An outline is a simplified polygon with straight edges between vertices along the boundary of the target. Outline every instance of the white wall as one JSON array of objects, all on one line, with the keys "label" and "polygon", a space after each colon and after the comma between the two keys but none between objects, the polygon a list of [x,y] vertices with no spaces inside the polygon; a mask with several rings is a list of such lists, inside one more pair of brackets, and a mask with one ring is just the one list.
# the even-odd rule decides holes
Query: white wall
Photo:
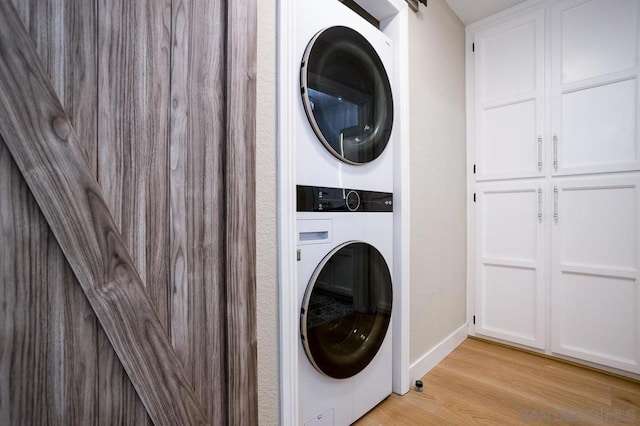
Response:
[{"label": "white wall", "polygon": [[421,5],[419,13],[410,13],[409,23],[410,89],[411,225],[411,245],[410,359],[412,364],[466,322],[466,203],[465,60],[465,35],[464,26],[443,0],[430,0],[426,8]]},{"label": "white wall", "polygon": [[279,371],[278,300],[276,218],[277,195],[276,128],[276,0],[258,0],[257,119],[256,185],[257,197],[257,301],[258,379],[259,425],[279,425]]}]

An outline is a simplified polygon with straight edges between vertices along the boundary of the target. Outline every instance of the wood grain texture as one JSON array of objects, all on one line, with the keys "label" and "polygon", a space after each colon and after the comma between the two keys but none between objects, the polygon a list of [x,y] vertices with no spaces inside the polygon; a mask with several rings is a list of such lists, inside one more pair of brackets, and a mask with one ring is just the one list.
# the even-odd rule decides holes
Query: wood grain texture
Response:
[{"label": "wood grain texture", "polygon": [[227,132],[226,175],[227,181],[225,189],[226,208],[227,320],[227,341],[229,353],[227,371],[229,387],[229,420],[231,424],[258,424],[257,393],[247,391],[257,384],[257,346],[255,308],[256,299],[255,278],[255,134],[256,88],[255,84],[256,62],[256,0],[248,0],[240,2],[227,2],[227,60],[226,64]]},{"label": "wood grain texture", "polygon": [[[14,152],[21,167],[15,164],[6,147],[0,143],[0,245],[14,252],[0,262],[3,331],[0,337],[0,423],[107,424],[147,424],[151,422],[113,347],[117,349],[137,386],[144,369],[132,369],[130,356],[150,357],[148,371],[158,368],[157,348],[126,345],[125,338],[152,330],[159,340],[160,356],[168,349],[163,340],[169,337],[207,419],[213,424],[256,424],[255,253],[255,3],[231,5],[213,0],[182,0],[136,3],[70,0],[13,1],[39,53],[42,68],[30,75],[31,82],[21,88],[24,93],[47,92],[50,100],[32,105],[33,96],[18,96],[6,88],[16,86],[17,75],[1,69],[5,112],[0,130],[14,151],[17,136],[58,140],[54,147],[40,146],[35,160]],[[53,229],[64,229],[76,254],[87,245],[89,268],[81,278],[99,280],[89,296],[100,317],[121,307],[118,318],[108,317],[105,324],[118,330],[113,345],[97,322],[92,309],[19,171],[23,167],[31,184],[56,175],[68,184],[94,176],[101,182],[105,203],[95,199],[95,183],[72,190],[64,184],[47,193],[37,192],[38,200],[72,199],[75,205],[60,204],[65,216]],[[143,395],[151,387],[164,388],[171,371],[164,370],[142,386]],[[36,77],[48,73],[59,98],[70,110],[67,118],[48,86]],[[127,309],[146,316],[158,315],[162,328],[154,321],[131,324]],[[63,226],[76,219],[99,227],[97,234]],[[2,55],[3,65],[19,61],[27,70],[29,53],[16,57]],[[100,257],[91,247],[110,250],[122,259]],[[147,293],[153,307],[132,308]],[[78,145],[84,153],[89,169],[74,169],[83,159]],[[175,390],[177,370],[167,388],[156,393]],[[82,140],[74,136],[69,121],[77,124]],[[87,216],[82,206],[101,212]],[[79,258],[72,258],[77,271]]]},{"label": "wood grain texture", "polygon": [[[99,186],[93,177],[67,116],[59,102],[17,13],[7,1],[0,4],[0,113],[0,133],[40,207],[118,355],[155,424],[200,424],[206,421],[164,330],[150,301],[106,205]],[[160,388],[156,386],[158,379],[165,385]]]},{"label": "wood grain texture", "polygon": [[[169,272],[167,259],[169,249],[167,195],[168,132],[170,47],[171,24],[167,12],[170,8],[170,1],[148,1],[130,2],[122,0],[111,1],[99,0],[98,5],[98,45],[99,67],[98,92],[98,126],[99,166],[98,181],[106,198],[108,208],[113,216],[148,294],[165,329],[169,331]],[[105,396],[101,403],[100,417],[108,424],[127,423],[144,424],[149,422],[145,411],[123,373],[107,342],[100,342],[100,360],[103,372],[100,389]]]},{"label": "wood grain texture", "polygon": [[226,330],[225,254],[224,154],[228,144],[225,135],[225,2],[209,0],[175,0],[172,5],[172,25],[173,31],[171,81],[170,196],[171,221],[170,230],[172,295],[172,340],[209,418],[213,424],[229,424],[227,407],[229,403],[226,364],[228,353]]},{"label": "wood grain texture", "polygon": [[[0,262],[0,322],[2,326],[0,340],[0,424],[87,424],[95,417],[97,404],[96,393],[97,383],[96,336],[99,332],[95,316],[18,169],[0,137],[0,251],[5,254]],[[70,114],[70,118],[83,138],[82,150],[95,167],[96,149],[95,127],[96,123],[95,8],[93,3],[80,0],[47,0],[24,2],[13,0],[56,90]]]},{"label": "wood grain texture", "polygon": [[356,423],[360,425],[403,424],[445,425],[450,424],[506,424],[513,425],[563,423],[576,424],[640,424],[640,383],[551,359],[473,339],[468,339],[424,377],[424,393],[418,393],[412,390],[404,396],[392,395]]}]

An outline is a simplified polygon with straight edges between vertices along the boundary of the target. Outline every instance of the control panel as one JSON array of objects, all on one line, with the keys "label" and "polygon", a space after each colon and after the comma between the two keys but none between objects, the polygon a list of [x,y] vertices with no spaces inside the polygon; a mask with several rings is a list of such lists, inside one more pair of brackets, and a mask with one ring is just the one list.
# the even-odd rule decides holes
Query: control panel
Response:
[{"label": "control panel", "polygon": [[384,192],[364,191],[355,189],[305,186],[298,185],[297,188],[297,212],[393,212],[393,194]]}]

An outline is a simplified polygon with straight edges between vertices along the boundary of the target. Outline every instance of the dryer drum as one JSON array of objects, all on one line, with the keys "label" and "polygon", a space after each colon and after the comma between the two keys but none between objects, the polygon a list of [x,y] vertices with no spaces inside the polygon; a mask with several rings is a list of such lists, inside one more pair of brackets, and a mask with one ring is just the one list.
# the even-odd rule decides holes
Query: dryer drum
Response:
[{"label": "dryer drum", "polygon": [[302,341],[307,357],[318,371],[333,378],[342,379],[354,376],[364,369],[371,362],[382,345],[391,319],[392,301],[393,294],[390,271],[382,255],[375,247],[363,242],[351,241],[336,247],[323,259],[314,272],[307,287],[301,311],[301,321]]},{"label": "dryer drum", "polygon": [[304,108],[309,121],[316,135],[322,143],[334,156],[347,163],[356,165],[370,162],[382,154],[390,139],[393,122],[393,101],[388,75],[382,62],[373,46],[358,32],[350,28],[342,26],[333,26],[317,33],[307,46],[302,62],[301,73],[301,91]]}]

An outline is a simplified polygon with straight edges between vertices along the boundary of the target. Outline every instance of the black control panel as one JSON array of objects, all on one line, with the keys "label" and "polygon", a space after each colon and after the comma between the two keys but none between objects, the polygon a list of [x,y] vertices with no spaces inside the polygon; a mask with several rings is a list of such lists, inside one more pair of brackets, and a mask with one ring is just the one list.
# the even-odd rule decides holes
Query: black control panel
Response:
[{"label": "black control panel", "polygon": [[297,186],[297,212],[393,212],[393,193],[366,191],[351,189],[308,186]]}]

